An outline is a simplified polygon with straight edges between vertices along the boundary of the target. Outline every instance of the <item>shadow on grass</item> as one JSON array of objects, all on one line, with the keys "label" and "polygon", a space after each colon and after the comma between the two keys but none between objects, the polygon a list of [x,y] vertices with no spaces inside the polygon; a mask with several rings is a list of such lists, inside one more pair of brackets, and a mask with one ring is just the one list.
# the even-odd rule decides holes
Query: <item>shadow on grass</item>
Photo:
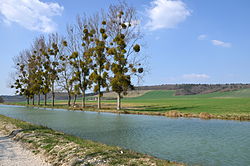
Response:
[{"label": "shadow on grass", "polygon": [[190,107],[186,106],[185,107],[171,106],[164,106],[152,105],[150,106],[138,106],[131,109],[127,109],[130,110],[138,111],[157,112],[165,112],[173,110],[183,111],[193,109],[199,107],[197,106],[188,106]]},{"label": "shadow on grass", "polygon": [[3,140],[15,137],[18,133],[31,131],[40,130],[47,130],[50,128],[44,127],[39,127],[37,128],[33,128],[25,129],[13,130],[8,136],[0,137],[0,140]]}]

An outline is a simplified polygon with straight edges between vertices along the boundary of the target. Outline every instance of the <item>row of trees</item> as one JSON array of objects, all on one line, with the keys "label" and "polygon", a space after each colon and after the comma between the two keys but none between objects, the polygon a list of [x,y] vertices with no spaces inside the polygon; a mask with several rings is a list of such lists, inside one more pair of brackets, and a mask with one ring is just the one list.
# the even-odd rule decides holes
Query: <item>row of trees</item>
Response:
[{"label": "row of trees", "polygon": [[121,109],[121,96],[126,94],[128,90],[133,88],[132,81],[133,76],[140,79],[145,71],[141,65],[143,58],[139,53],[141,48],[140,42],[142,38],[135,9],[123,2],[116,5],[111,5],[107,12],[98,13],[92,16],[78,16],[75,24],[67,25],[67,36],[61,36],[56,33],[46,36],[41,36],[35,39],[30,49],[24,50],[14,59],[16,70],[16,78],[12,88],[16,88],[16,93],[20,95],[26,96],[28,105],[31,98],[33,105],[35,96],[37,96],[38,105],[40,105],[41,95],[44,95],[44,104],[47,105],[47,97],[50,92],[52,95],[52,104],[54,107],[55,101],[55,91],[59,89],[68,94],[68,105],[71,105],[72,96],[74,96],[74,105],[78,95],[82,95],[82,107],[86,107],[85,100],[85,95],[87,90],[92,90],[97,93],[98,103],[98,108],[101,109],[101,99],[103,90],[111,90],[117,93],[117,110]]}]

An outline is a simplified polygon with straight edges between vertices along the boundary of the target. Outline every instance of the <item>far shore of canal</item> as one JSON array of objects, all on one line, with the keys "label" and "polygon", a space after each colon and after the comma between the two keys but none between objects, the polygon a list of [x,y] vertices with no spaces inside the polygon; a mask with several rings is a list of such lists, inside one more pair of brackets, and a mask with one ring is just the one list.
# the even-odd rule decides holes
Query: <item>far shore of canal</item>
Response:
[{"label": "far shore of canal", "polygon": [[172,118],[197,118],[209,120],[210,119],[230,120],[245,121],[250,121],[250,115],[248,114],[236,114],[238,113],[232,114],[211,114],[206,112],[194,113],[187,113],[176,110],[171,110],[166,112],[148,111],[125,110],[105,109],[99,109],[91,107],[82,108],[79,106],[73,107],[69,107],[65,105],[55,105],[54,107],[49,105],[43,106],[45,105],[29,105],[14,103],[4,103],[1,105],[14,105],[23,106],[38,107],[43,108],[60,109],[64,109],[74,111],[83,111],[102,112],[109,113],[124,114],[128,114],[145,115],[160,116],[164,116]]}]

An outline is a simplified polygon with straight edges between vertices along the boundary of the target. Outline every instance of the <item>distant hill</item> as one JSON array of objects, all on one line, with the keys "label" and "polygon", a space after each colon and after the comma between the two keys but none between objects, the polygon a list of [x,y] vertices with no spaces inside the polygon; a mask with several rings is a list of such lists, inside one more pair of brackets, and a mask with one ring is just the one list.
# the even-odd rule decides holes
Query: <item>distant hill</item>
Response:
[{"label": "distant hill", "polygon": [[[250,84],[162,84],[164,85],[145,86],[135,87],[135,91],[130,91],[126,97],[137,97],[142,96],[147,93],[151,94],[148,97],[152,97],[151,95],[152,95],[157,98],[158,97],[164,97],[162,96],[169,97],[175,96],[196,95],[203,95],[207,96],[216,95],[216,93],[220,93],[220,96],[229,96],[229,94],[232,96],[250,96]],[[21,102],[26,100],[25,97],[21,96],[1,96],[5,102]],[[117,95],[113,92],[104,92],[104,96],[102,96],[106,99],[115,99]],[[67,94],[65,93],[58,93],[60,92],[56,93],[56,100],[67,100]],[[93,97],[97,94],[93,93],[89,93],[85,96],[93,96]],[[150,92],[148,91],[153,91],[157,90],[163,90],[163,92],[154,92],[149,93]],[[47,99],[51,99],[51,94],[49,94]],[[41,94],[41,100],[43,100],[43,96]],[[223,92],[227,92],[228,93],[223,93]],[[82,96],[78,96],[79,98]],[[239,91],[236,90],[241,90]]]},{"label": "distant hill", "polygon": [[176,90],[175,93],[175,95],[189,95],[202,94],[206,94],[216,92],[222,92],[231,91],[235,90],[242,89],[250,88],[250,84],[163,84],[165,85],[146,86],[137,87],[136,89],[143,90]]},{"label": "distant hill", "polygon": [[152,99],[158,99],[177,98],[250,98],[250,88],[246,88],[248,89],[241,89],[229,91],[222,92],[224,91],[216,92],[215,92],[204,94],[185,95],[175,95],[176,91],[177,90],[152,90],[147,92],[140,96],[134,97],[133,99],[143,100]]},{"label": "distant hill", "polygon": [[[14,95],[2,95],[4,96],[0,96],[1,97],[3,98],[4,102],[9,103],[13,103],[26,101],[26,98],[24,96]],[[67,93],[61,93],[57,92],[55,95],[55,99],[58,100],[67,100],[68,98]],[[86,97],[95,95],[95,93],[88,93],[86,96]],[[52,94],[48,94],[48,97],[47,95],[48,100],[52,99]],[[44,98],[43,94],[42,96],[41,94],[41,100],[45,99]],[[35,96],[35,100],[37,100],[37,96]],[[78,97],[82,97],[80,94]]]},{"label": "distant hill", "polygon": [[11,96],[5,95],[4,96],[0,96],[3,98],[4,102],[13,102],[13,103],[17,102],[21,102],[26,100],[25,97],[16,95],[15,96]]}]

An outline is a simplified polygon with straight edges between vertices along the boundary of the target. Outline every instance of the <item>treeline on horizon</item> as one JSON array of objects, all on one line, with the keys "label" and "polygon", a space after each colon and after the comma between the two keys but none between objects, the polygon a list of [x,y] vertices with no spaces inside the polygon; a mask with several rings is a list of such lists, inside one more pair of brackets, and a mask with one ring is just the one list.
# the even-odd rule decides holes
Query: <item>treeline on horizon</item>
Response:
[{"label": "treeline on horizon", "polygon": [[125,2],[121,2],[115,5],[111,5],[106,12],[102,11],[90,16],[77,16],[75,24],[68,25],[66,35],[64,36],[54,33],[37,37],[33,42],[30,48],[20,52],[20,54],[14,58],[14,62],[16,71],[13,76],[14,81],[10,88],[16,88],[16,94],[26,97],[28,105],[32,99],[32,104],[35,105],[35,98],[37,98],[37,104],[40,105],[41,95],[44,95],[44,105],[47,105],[47,97],[49,93],[52,94],[52,106],[55,106],[55,98],[56,92],[66,92],[68,96],[68,106],[72,105],[72,98],[74,106],[78,95],[81,95],[83,109],[86,105],[85,101],[86,91],[92,91],[97,94],[98,109],[101,109],[101,98],[103,90],[116,92],[117,96],[117,110],[121,109],[121,101],[122,95],[126,95],[127,91],[133,88],[132,79],[141,79],[143,75],[144,71],[143,65],[144,57],[140,54],[142,38],[140,27],[135,8],[129,5]]},{"label": "treeline on horizon", "polygon": [[[226,84],[168,84],[141,86],[134,87],[135,92],[136,91],[145,90],[175,90],[175,95],[178,96],[183,95],[187,95],[206,94],[216,92],[222,92],[231,91],[250,88],[250,84],[236,83],[228,83]],[[0,96],[1,97],[3,98],[4,102],[11,102],[9,103],[18,102],[22,102],[26,99],[21,96],[17,95],[18,96],[14,96],[2,95],[4,96]],[[67,100],[67,93],[65,92],[56,92],[56,99],[59,100]],[[87,97],[91,97],[86,100],[92,99],[94,98],[94,97],[97,93],[90,92],[85,94]],[[107,100],[112,100],[115,98],[111,97],[101,97]],[[52,97],[51,93],[48,94],[48,99],[51,99]],[[103,91],[103,93],[109,93],[104,91]],[[79,98],[82,95],[78,95]],[[37,96],[35,96],[35,99],[37,99]]]},{"label": "treeline on horizon", "polygon": [[187,95],[204,94],[216,92],[223,92],[241,89],[246,88],[250,88],[250,84],[234,83],[229,84],[229,83],[227,84],[164,84],[160,85],[146,86],[136,87],[136,89],[143,90],[176,90],[175,95]]}]

